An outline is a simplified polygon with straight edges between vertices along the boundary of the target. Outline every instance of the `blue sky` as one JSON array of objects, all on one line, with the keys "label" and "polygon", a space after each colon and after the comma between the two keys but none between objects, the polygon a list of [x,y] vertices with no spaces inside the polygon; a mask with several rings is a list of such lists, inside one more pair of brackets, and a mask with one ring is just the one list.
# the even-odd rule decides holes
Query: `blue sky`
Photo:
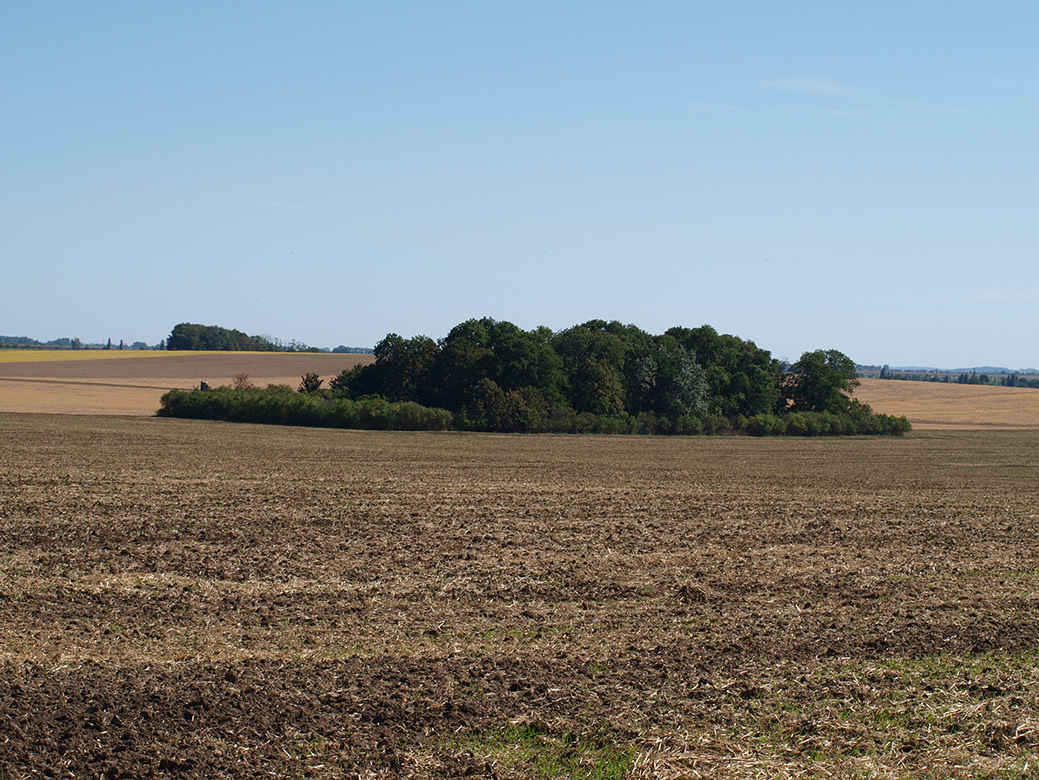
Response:
[{"label": "blue sky", "polygon": [[387,333],[441,337],[457,322],[481,316],[558,330],[593,318],[616,319],[658,334],[671,326],[711,324],[793,361],[809,349],[839,349],[863,364],[1039,367],[1039,54],[1039,4],[1024,2],[722,3],[620,2],[31,2],[0,3],[0,334],[158,342],[179,322],[202,322],[323,346],[371,346]]}]

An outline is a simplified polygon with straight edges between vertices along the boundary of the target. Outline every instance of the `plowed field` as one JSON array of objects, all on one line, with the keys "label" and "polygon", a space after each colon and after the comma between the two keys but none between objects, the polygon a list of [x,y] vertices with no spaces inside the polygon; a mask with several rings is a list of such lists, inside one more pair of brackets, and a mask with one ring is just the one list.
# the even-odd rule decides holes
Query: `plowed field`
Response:
[{"label": "plowed field", "polygon": [[1039,757],[1039,434],[1032,432],[919,432],[902,439],[793,440],[408,434],[292,429],[175,420],[0,414],[0,777],[721,777],[1030,777]]}]

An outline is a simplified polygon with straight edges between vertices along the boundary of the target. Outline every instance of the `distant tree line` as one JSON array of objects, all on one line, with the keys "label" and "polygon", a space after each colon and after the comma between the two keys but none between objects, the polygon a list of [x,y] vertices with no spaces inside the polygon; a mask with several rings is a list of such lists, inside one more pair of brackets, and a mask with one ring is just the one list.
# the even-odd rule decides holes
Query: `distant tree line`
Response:
[{"label": "distant tree line", "polygon": [[1039,388],[1039,378],[1027,378],[1017,374],[1008,374],[998,379],[997,384],[1006,387],[1016,387]]},{"label": "distant tree line", "polygon": [[0,336],[0,349],[28,349],[37,348],[70,349],[191,350],[226,351],[329,352],[351,354],[369,354],[374,351],[369,347],[352,347],[341,345],[331,350],[323,350],[294,340],[287,343],[265,335],[250,336],[241,331],[218,326],[189,323],[181,323],[175,326],[168,339],[164,339],[153,346],[139,340],[128,345],[122,338],[115,345],[112,339],[99,343],[84,344],[79,338],[61,338],[44,342],[25,336]]},{"label": "distant tree line", "polygon": [[923,381],[935,383],[976,385],[986,385],[1008,387],[1039,388],[1039,377],[1029,377],[1014,372],[991,374],[974,371],[957,373],[933,371],[923,372],[905,372],[893,371],[886,365],[881,368],[878,378],[907,381]]},{"label": "distant tree line", "polygon": [[174,327],[164,345],[167,350],[251,351],[270,352],[318,352],[320,350],[293,340],[287,344],[263,335],[250,336],[241,331],[218,326],[189,323],[180,323]]},{"label": "distant tree line", "polygon": [[113,346],[112,340],[108,338],[107,343],[85,344],[78,338],[61,338],[49,341],[43,342],[27,337],[0,336],[0,349],[29,349],[38,348],[79,350],[80,349],[111,349],[150,350],[164,348],[160,345],[155,347],[150,346],[144,342],[138,341],[128,346],[122,339],[117,346]]},{"label": "distant tree line", "polygon": [[853,360],[835,350],[807,352],[793,365],[784,365],[752,342],[718,333],[711,327],[674,328],[661,335],[651,335],[634,326],[597,319],[556,333],[545,327],[525,331],[511,323],[487,318],[462,322],[440,340],[389,334],[374,347],[375,363],[352,368],[331,379],[327,390],[317,375],[304,375],[298,388],[221,388],[207,393],[176,391],[163,397],[160,415],[351,427],[398,427],[415,417],[424,428],[511,432],[574,432],[686,434],[738,432],[760,435],[900,434],[910,429],[907,419],[877,414],[850,396],[858,382]]}]

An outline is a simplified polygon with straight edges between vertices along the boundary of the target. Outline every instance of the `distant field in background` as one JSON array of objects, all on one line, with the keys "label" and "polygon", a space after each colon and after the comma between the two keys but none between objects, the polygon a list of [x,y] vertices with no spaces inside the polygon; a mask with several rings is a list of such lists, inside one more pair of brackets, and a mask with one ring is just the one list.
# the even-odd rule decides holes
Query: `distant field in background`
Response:
[{"label": "distant field in background", "polygon": [[936,383],[917,381],[862,379],[855,396],[878,412],[899,416],[906,416],[916,430],[967,429],[1039,429],[1039,389]]},{"label": "distant field in background", "polygon": [[[371,354],[129,351],[125,350],[0,350],[0,411],[85,414],[154,415],[162,394],[171,389],[189,389],[206,380],[211,386],[231,385],[237,375],[247,374],[254,385],[287,384],[295,387],[304,373],[315,372],[327,381],[345,369],[375,360]],[[1039,429],[1039,389],[872,379],[864,379],[855,396],[881,413],[906,416],[917,430],[962,429]]]},{"label": "distant field in background", "polygon": [[0,411],[92,414],[153,415],[158,408],[161,395],[170,389],[190,389],[205,381],[213,386],[230,385],[238,375],[247,374],[254,385],[287,384],[295,387],[304,373],[316,372],[327,381],[344,370],[375,359],[369,354],[333,353],[258,353],[234,352],[95,350],[88,351],[40,350],[0,350]]}]

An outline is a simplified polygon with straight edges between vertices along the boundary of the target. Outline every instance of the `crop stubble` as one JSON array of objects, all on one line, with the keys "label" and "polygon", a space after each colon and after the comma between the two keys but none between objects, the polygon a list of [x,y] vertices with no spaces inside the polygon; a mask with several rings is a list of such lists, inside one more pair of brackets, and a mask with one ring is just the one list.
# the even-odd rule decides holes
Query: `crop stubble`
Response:
[{"label": "crop stubble", "polygon": [[924,433],[901,439],[766,440],[733,438],[554,437],[321,431],[172,420],[0,415],[0,659],[0,763],[7,776],[229,776],[530,776],[549,771],[519,748],[533,740],[541,751],[574,756],[574,773],[610,762],[636,777],[909,777],[1029,776],[1039,742],[1038,616],[1036,576],[1039,437],[1034,433]]},{"label": "crop stubble", "polygon": [[233,384],[237,377],[247,377],[251,384],[261,387],[271,384],[285,384],[296,388],[303,373],[316,372],[328,381],[341,372],[374,359],[371,354],[349,353],[281,353],[101,350],[10,350],[0,350],[0,412],[83,414],[105,414],[151,416],[158,410],[162,394],[173,389],[190,389],[205,381],[213,386]]}]

